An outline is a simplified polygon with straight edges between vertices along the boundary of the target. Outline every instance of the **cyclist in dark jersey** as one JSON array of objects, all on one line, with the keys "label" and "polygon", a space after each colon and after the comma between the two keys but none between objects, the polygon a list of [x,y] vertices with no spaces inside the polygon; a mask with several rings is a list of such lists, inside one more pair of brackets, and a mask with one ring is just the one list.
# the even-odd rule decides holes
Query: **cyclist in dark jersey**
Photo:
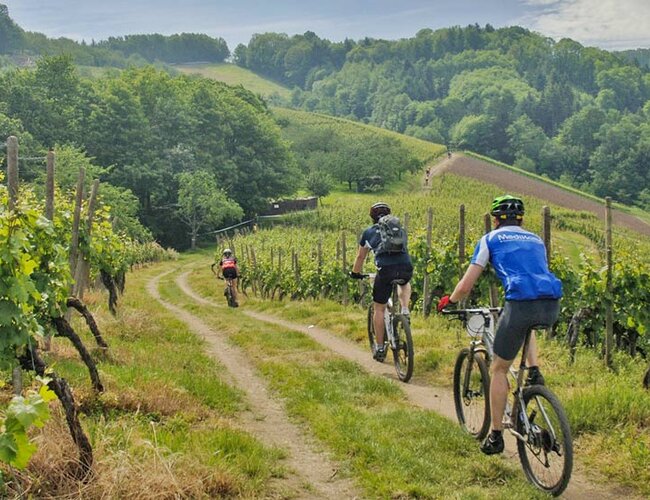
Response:
[{"label": "cyclist in dark jersey", "polygon": [[358,252],[350,276],[358,280],[363,277],[362,271],[364,262],[370,250],[374,253],[377,272],[373,288],[374,314],[374,329],[376,333],[377,343],[373,357],[378,361],[383,362],[386,356],[386,350],[384,344],[384,312],[389,298],[392,292],[392,281],[398,279],[405,283],[398,286],[398,293],[403,315],[409,316],[408,306],[411,294],[411,287],[410,282],[413,273],[413,269],[410,257],[406,247],[404,252],[391,254],[378,252],[381,238],[377,224],[380,218],[391,213],[390,207],[386,203],[378,202],[371,206],[370,215],[374,224],[366,229],[360,238]]},{"label": "cyclist in dark jersey", "polygon": [[217,276],[221,275],[225,279],[232,279],[232,293],[235,307],[238,307],[237,294],[237,280],[239,273],[237,265],[237,260],[230,249],[226,248],[223,252],[219,262],[214,262],[211,266],[212,271],[214,272],[214,267],[218,265],[220,272]]},{"label": "cyclist in dark jersey", "polygon": [[[557,319],[559,311],[559,300],[562,296],[562,283],[549,271],[544,244],[540,237],[521,228],[524,211],[523,200],[514,196],[506,195],[494,199],[491,210],[495,229],[482,237],[474,252],[469,268],[450,296],[443,296],[438,305],[439,311],[458,302],[468,295],[485,267],[490,262],[503,285],[506,303],[498,322],[494,342],[494,358],[491,364],[492,374],[490,388],[492,431],[480,447],[485,454],[501,453],[504,448],[502,432],[504,412],[509,388],[507,373],[529,330],[538,325],[553,325]],[[534,334],[531,334],[527,359],[528,373],[527,385],[545,384],[538,367],[537,346]]]}]

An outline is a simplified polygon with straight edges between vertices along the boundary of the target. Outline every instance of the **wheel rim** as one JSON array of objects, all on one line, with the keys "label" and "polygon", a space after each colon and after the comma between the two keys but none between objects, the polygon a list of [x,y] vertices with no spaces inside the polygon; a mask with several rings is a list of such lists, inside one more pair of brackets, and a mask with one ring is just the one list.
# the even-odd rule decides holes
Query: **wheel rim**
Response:
[{"label": "wheel rim", "polygon": [[481,431],[484,424],[487,400],[486,399],[483,377],[477,363],[473,363],[468,386],[466,392],[464,389],[464,380],[470,359],[469,355],[465,357],[461,370],[461,374],[460,385],[458,389],[460,396],[460,404],[462,409],[463,421],[463,425],[468,433],[474,435],[478,435]]},{"label": "wheel rim", "polygon": [[531,431],[526,438],[523,448],[525,452],[529,470],[529,475],[532,482],[542,489],[549,491],[553,490],[563,483],[566,470],[566,455],[565,451],[567,440],[571,438],[565,435],[559,417],[551,403],[543,395],[536,395],[527,402],[526,410],[531,426]]}]

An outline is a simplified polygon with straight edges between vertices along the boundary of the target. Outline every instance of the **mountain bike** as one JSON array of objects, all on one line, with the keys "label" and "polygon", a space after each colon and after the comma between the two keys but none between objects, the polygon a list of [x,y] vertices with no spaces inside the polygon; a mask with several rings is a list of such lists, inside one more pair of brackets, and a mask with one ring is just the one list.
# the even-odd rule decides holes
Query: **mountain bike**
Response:
[{"label": "mountain bike", "polygon": [[212,264],[211,269],[212,273],[220,280],[225,280],[226,284],[224,291],[224,295],[226,299],[228,306],[234,308],[238,307],[238,304],[234,297],[234,287],[233,278],[228,277],[228,278],[221,276],[216,272],[215,273],[214,267],[218,264],[214,263],[216,264]]},{"label": "mountain bike", "polygon": [[[392,292],[387,304],[385,311],[384,323],[385,327],[384,346],[390,347],[393,354],[394,364],[399,380],[406,383],[411,379],[413,372],[414,352],[410,321],[408,317],[400,313],[400,303],[398,299],[397,286],[404,284],[403,280],[393,280],[392,285]],[[371,303],[368,308],[367,325],[368,335],[371,351],[374,355],[377,345],[373,319],[374,315],[374,303]],[[376,274],[365,274],[365,278],[375,279]]]},{"label": "mountain bike", "polygon": [[[558,496],[566,489],[572,473],[573,457],[572,439],[569,423],[564,410],[558,399],[547,387],[540,385],[524,386],[524,376],[531,330],[527,333],[518,370],[510,367],[510,375],[514,383],[514,389],[509,397],[504,418],[504,426],[517,440],[517,449],[521,464],[527,479],[538,488],[554,496]],[[457,417],[463,429],[479,440],[486,436],[490,426],[489,375],[488,366],[493,355],[493,345],[496,320],[502,308],[476,308],[471,309],[444,310],[443,314],[454,316],[463,323],[471,339],[469,348],[462,349],[458,355],[454,371],[453,390]]]}]

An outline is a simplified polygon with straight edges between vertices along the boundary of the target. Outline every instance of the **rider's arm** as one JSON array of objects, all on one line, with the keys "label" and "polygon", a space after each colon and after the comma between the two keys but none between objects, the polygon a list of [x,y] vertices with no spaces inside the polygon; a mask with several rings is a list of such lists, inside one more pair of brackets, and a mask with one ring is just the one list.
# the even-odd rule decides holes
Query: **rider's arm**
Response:
[{"label": "rider's arm", "polygon": [[477,264],[470,264],[463,278],[459,281],[450,297],[450,302],[456,303],[468,296],[482,272],[484,268]]},{"label": "rider's arm", "polygon": [[359,246],[357,255],[353,266],[352,271],[356,273],[361,273],[363,269],[363,265],[366,258],[370,249],[365,246]]}]

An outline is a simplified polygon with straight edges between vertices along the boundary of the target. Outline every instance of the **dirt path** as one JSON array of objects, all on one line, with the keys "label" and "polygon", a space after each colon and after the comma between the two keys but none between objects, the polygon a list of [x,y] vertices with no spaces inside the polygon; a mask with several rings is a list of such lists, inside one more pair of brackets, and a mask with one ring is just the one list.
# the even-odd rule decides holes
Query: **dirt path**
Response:
[{"label": "dirt path", "polygon": [[[326,330],[312,325],[304,325],[285,320],[268,314],[248,310],[240,309],[241,313],[259,321],[266,322],[305,334],[323,346],[344,358],[357,363],[370,373],[397,380],[396,374],[392,364],[388,362],[380,364],[371,358],[369,351]],[[408,384],[400,384],[401,388],[412,403],[419,407],[435,411],[456,423],[456,417],[452,392],[447,388],[419,384],[413,380]],[[586,498],[590,500],[628,498],[635,498],[629,491],[623,488],[599,486],[592,484],[581,471],[575,468],[569,485],[562,498],[580,500]],[[175,280],[177,284],[185,294],[198,303],[214,307],[215,304],[194,292],[186,280],[189,273],[184,273]],[[515,438],[506,434],[506,457],[518,462]]]},{"label": "dirt path", "polygon": [[337,477],[339,465],[318,449],[297,426],[291,423],[281,403],[270,396],[270,390],[263,380],[257,376],[254,368],[242,351],[228,343],[226,334],[213,330],[198,318],[186,311],[162,299],[158,289],[159,279],[174,271],[169,271],[150,280],[147,286],[148,293],[165,307],[188,325],[191,330],[206,341],[208,346],[207,351],[227,369],[232,378],[232,382],[245,393],[250,406],[250,411],[245,413],[245,429],[255,435],[260,441],[288,451],[287,464],[291,471],[287,478],[278,480],[279,490],[288,489],[298,498],[362,498],[352,480]]},{"label": "dirt path", "polygon": [[[566,208],[594,213],[604,222],[605,218],[605,208],[603,204],[552,185],[500,167],[491,163],[467,156],[454,154],[450,160],[446,158],[441,162],[431,167],[432,176],[448,171],[455,174],[472,178],[487,183],[493,184],[505,191],[526,195],[530,195]],[[626,227],[650,237],[650,224],[630,214],[614,209],[612,212],[613,224]]]}]

